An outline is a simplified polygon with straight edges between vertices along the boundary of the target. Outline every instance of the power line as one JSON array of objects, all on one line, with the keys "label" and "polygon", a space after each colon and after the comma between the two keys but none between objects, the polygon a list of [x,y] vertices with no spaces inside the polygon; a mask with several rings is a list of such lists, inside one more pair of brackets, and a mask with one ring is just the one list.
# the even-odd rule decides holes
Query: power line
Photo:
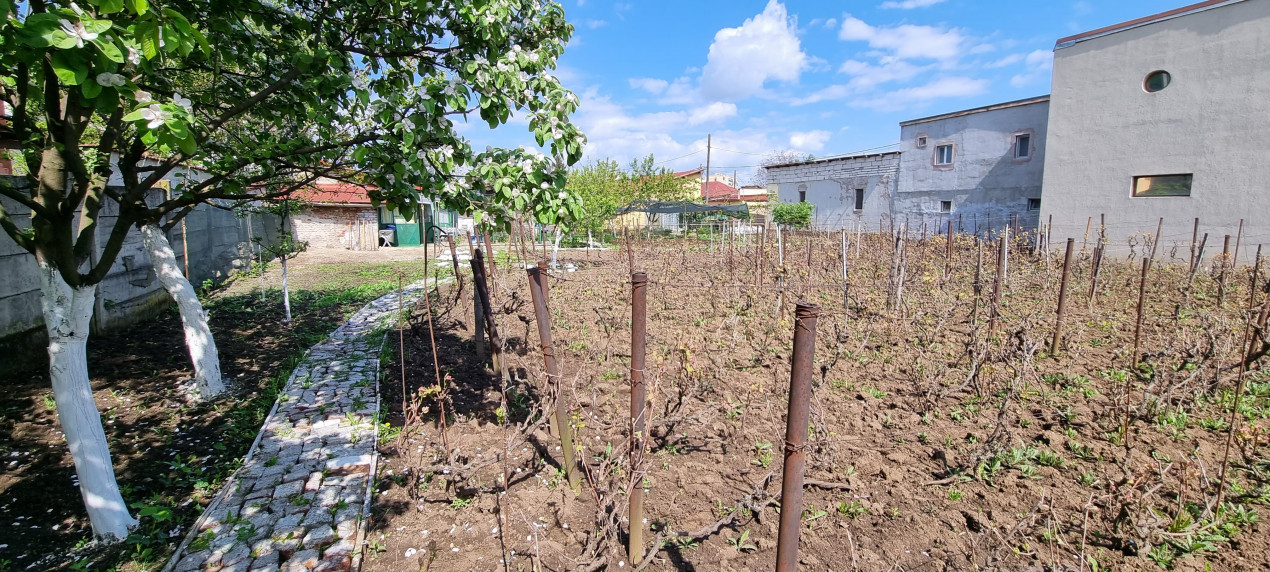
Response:
[{"label": "power line", "polygon": [[655,163],[654,166],[663,164],[671,162],[694,155],[698,154],[705,151],[705,149],[699,149],[699,150],[677,157]]}]

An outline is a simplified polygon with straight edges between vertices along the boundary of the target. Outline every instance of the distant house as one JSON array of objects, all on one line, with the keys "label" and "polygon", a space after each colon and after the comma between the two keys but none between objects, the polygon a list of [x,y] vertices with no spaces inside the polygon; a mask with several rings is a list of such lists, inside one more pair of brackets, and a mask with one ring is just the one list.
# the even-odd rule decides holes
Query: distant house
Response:
[{"label": "distant house", "polygon": [[786,203],[809,202],[814,204],[813,227],[824,229],[865,228],[877,230],[879,226],[889,224],[892,198],[894,194],[900,160],[900,152],[889,152],[838,157],[776,165],[766,167],[769,192],[776,195],[778,201]]},{"label": "distant house", "polygon": [[402,213],[381,206],[376,209],[367,193],[375,187],[358,185],[320,177],[312,184],[297,191],[294,196],[302,202],[301,209],[289,217],[296,240],[305,241],[312,247],[325,248],[370,249],[383,242],[379,231],[393,231],[388,233],[390,246],[419,246],[426,240],[437,241],[436,226],[449,233],[456,228],[459,218],[455,212],[436,208],[428,197],[422,197],[419,209],[408,218]]},{"label": "distant house", "polygon": [[1188,251],[1198,218],[1200,236],[1208,232],[1210,249],[1226,235],[1236,236],[1240,219],[1246,221],[1244,244],[1252,237],[1270,235],[1270,209],[1262,164],[1270,144],[1270,42],[1270,2],[1259,0],[1212,0],[1061,39],[1054,51],[1053,94],[1044,180],[1045,194],[1041,215],[1054,218],[1054,243],[1065,237],[1082,238],[1089,224],[1096,234],[1101,214],[1106,214],[1108,240],[1113,251],[1127,252],[1128,236],[1155,233],[1160,218],[1164,218],[1164,255],[1172,244]]},{"label": "distant house", "polygon": [[898,182],[891,206],[896,222],[906,222],[910,231],[925,228],[930,232],[945,228],[948,222],[954,222],[954,230],[978,234],[1016,225],[1023,229],[1036,228],[1039,221],[1050,96],[1040,96],[902,122]]},{"label": "distant house", "polygon": [[[670,230],[677,230],[679,226],[679,218],[677,214],[668,214],[652,215],[641,212],[631,212],[614,217],[609,223],[610,228],[615,230],[624,228],[637,229],[642,229],[648,226]],[[700,183],[704,169],[699,168],[672,173],[675,179],[681,181],[682,191],[677,193],[673,196],[661,197],[653,197],[653,200],[671,201],[680,200],[697,200]]]}]

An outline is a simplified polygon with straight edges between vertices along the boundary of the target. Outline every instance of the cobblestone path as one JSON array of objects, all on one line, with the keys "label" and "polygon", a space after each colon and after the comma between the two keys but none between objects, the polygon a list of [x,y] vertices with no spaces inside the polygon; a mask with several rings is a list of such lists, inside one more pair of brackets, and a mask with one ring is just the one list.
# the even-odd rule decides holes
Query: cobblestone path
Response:
[{"label": "cobblestone path", "polygon": [[[241,467],[226,483],[168,564],[164,571],[219,570],[223,572],[281,570],[347,571],[355,567],[370,501],[369,486],[377,462],[375,420],[379,407],[377,383],[382,336],[372,335],[398,307],[398,294],[394,292],[368,304],[322,342],[314,346],[295,369]],[[422,282],[404,289],[403,298],[407,306],[424,292]]]}]

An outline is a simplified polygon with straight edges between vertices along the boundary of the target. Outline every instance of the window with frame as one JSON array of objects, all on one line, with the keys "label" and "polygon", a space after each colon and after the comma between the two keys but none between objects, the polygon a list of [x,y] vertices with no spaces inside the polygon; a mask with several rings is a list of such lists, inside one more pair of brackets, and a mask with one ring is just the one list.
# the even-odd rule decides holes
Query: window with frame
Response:
[{"label": "window with frame", "polygon": [[807,190],[807,185],[798,185],[798,194],[799,202],[806,202]]},{"label": "window with frame", "polygon": [[1189,197],[1191,193],[1193,180],[1193,174],[1176,174],[1174,175],[1139,176],[1133,177],[1132,197]]},{"label": "window with frame", "polygon": [[935,165],[944,166],[953,164],[954,158],[954,149],[952,144],[945,144],[936,146],[935,151]]},{"label": "window with frame", "polygon": [[854,210],[858,211],[862,211],[864,207],[864,199],[865,189],[861,188],[855,189],[854,204]]},{"label": "window with frame", "polygon": [[1031,134],[1020,134],[1015,136],[1014,157],[1016,159],[1025,159],[1030,157],[1031,149],[1030,150]]},{"label": "window with frame", "polygon": [[928,141],[928,137],[924,135],[916,137],[916,148],[926,148]]},{"label": "window with frame", "polygon": [[1035,211],[1040,210],[1041,204],[1041,199],[1037,198],[1029,198],[1027,204],[1027,211]]},{"label": "window with frame", "polygon": [[951,213],[952,209],[952,201],[940,201],[940,213]]}]

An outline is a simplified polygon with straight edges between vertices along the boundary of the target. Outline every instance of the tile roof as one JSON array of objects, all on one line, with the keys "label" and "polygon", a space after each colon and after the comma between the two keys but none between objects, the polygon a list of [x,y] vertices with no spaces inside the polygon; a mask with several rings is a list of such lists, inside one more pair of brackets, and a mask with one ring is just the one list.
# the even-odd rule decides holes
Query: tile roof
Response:
[{"label": "tile roof", "polygon": [[703,169],[699,168],[690,170],[677,172],[673,174],[674,178],[678,179],[690,177],[702,173]]},{"label": "tile roof", "polygon": [[715,181],[711,181],[701,185],[702,198],[707,201],[736,201],[740,200],[739,190],[724,183]]},{"label": "tile roof", "polygon": [[318,183],[307,186],[296,191],[295,197],[308,203],[327,204],[372,205],[371,201],[367,195],[367,191],[376,188],[372,186],[365,186],[342,182]]}]

